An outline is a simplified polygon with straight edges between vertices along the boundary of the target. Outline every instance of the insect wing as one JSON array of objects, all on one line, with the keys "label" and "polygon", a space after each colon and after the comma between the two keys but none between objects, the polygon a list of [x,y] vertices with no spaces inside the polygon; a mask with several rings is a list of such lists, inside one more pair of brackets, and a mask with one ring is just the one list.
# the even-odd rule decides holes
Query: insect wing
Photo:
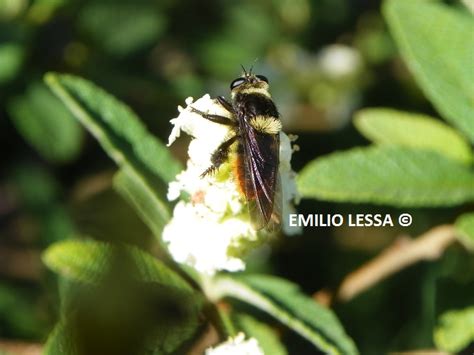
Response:
[{"label": "insect wing", "polygon": [[249,206],[250,217],[254,226],[257,230],[275,224],[279,224],[279,217],[274,209],[274,201],[278,180],[279,152],[279,134],[267,134],[259,132],[248,126],[242,135],[244,158],[244,169],[245,179],[244,190]]}]

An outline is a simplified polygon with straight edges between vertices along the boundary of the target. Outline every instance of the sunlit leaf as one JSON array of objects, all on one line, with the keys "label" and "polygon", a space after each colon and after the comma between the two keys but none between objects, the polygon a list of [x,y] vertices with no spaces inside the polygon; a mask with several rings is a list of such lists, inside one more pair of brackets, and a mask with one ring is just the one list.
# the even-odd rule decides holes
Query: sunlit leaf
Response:
[{"label": "sunlit leaf", "polygon": [[472,342],[474,342],[474,307],[470,307],[460,310],[454,310],[443,313],[439,320],[439,324],[434,331],[434,340],[437,347],[441,350],[447,351],[451,353],[458,353],[465,348]]},{"label": "sunlit leaf", "polygon": [[[106,243],[94,241],[67,240],[62,242],[55,243],[46,250],[43,255],[43,260],[50,269],[63,276],[77,281],[93,283],[98,282],[107,270],[116,247]],[[134,263],[139,273],[139,279],[146,282],[153,282],[191,292],[192,289],[187,282],[157,259],[146,253],[134,247],[129,246],[125,249],[128,255]]]},{"label": "sunlit leaf", "polygon": [[447,206],[459,204],[474,199],[474,174],[468,167],[433,152],[399,147],[386,146],[382,147],[357,148],[344,152],[335,153],[315,160],[308,164],[301,172],[297,181],[300,193],[304,197],[336,201],[363,202],[401,206]]},{"label": "sunlit leaf", "polygon": [[333,312],[317,303],[312,299],[301,292],[296,285],[285,280],[270,276],[256,275],[248,275],[236,278],[222,277],[216,279],[206,288],[206,292],[213,298],[218,299],[222,297],[232,297],[252,305],[266,312],[305,338],[317,348],[328,354],[359,354],[352,340],[347,335]]},{"label": "sunlit leaf", "polygon": [[81,123],[96,137],[109,156],[120,166],[125,164],[136,165],[149,171],[166,182],[172,180],[181,169],[180,163],[173,158],[168,150],[158,139],[151,135],[132,110],[112,96],[90,82],[84,79],[70,75],[65,75],[50,73],[46,75],[45,80],[52,90]]},{"label": "sunlit leaf", "polygon": [[[168,219],[170,214],[162,201],[165,195],[166,183],[173,179],[181,169],[180,163],[173,158],[168,150],[160,141],[150,134],[134,113],[126,106],[93,84],[85,80],[74,76],[49,73],[46,77],[46,81],[55,94],[63,101],[66,106],[85,127],[97,138],[106,152],[124,171],[121,177],[116,179],[116,188],[130,201],[132,197],[130,193],[140,192],[141,197],[133,196],[132,204],[157,236],[159,235],[164,222]],[[152,223],[150,213],[159,218]],[[147,210],[150,206],[154,207],[152,211]],[[148,216],[143,215],[145,210]],[[127,173],[127,179],[123,174]],[[146,194],[151,194],[145,198]]]},{"label": "sunlit leaf", "polygon": [[13,99],[8,106],[10,114],[16,127],[23,137],[27,141],[46,159],[56,162],[64,162],[75,158],[80,151],[82,138],[82,130],[80,126],[68,111],[54,95],[42,84],[32,84],[28,89],[25,95]]},{"label": "sunlit leaf", "polygon": [[435,119],[425,115],[408,113],[406,112],[383,108],[375,108],[361,110],[356,115],[354,123],[360,132],[369,139],[379,144],[397,145],[435,151],[449,158],[455,159],[465,163],[472,162],[472,153],[470,145],[466,141],[458,132],[449,126]]},{"label": "sunlit leaf", "polygon": [[466,11],[433,1],[415,0],[390,0],[385,3],[384,12],[391,31],[397,43],[406,62],[418,83],[443,117],[459,128],[474,143],[474,67],[473,62],[474,34],[474,17]]},{"label": "sunlit leaf", "polygon": [[112,252],[111,248],[105,243],[89,241],[73,241],[69,240],[67,241],[55,243],[46,250],[43,255],[43,261],[50,269],[63,276],[75,280],[83,282],[97,282],[106,271],[106,267]]},{"label": "sunlit leaf", "polygon": [[456,221],[455,224],[457,235],[460,241],[469,249],[474,252],[474,213],[462,214]]}]

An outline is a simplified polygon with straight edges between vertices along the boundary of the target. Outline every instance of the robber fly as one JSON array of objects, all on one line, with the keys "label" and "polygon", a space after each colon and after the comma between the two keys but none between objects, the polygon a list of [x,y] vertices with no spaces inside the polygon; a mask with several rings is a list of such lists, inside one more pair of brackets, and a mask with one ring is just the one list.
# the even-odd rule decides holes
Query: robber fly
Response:
[{"label": "robber fly", "polygon": [[280,132],[282,127],[278,112],[269,92],[268,80],[265,76],[252,74],[252,69],[248,72],[243,68],[244,72],[242,76],[232,81],[230,85],[231,93],[231,103],[220,95],[217,99],[221,106],[230,113],[229,117],[210,114],[201,111],[193,110],[204,118],[216,123],[226,125],[231,129],[232,135],[222,143],[218,147],[211,156],[211,165],[201,176],[205,176],[217,170],[219,166],[228,160],[231,153],[235,154],[234,165],[234,176],[239,190],[245,197],[248,203],[250,215],[254,228],[258,230],[264,228],[270,230],[278,226],[280,222],[279,203],[278,199],[280,187],[279,182],[279,162]]}]

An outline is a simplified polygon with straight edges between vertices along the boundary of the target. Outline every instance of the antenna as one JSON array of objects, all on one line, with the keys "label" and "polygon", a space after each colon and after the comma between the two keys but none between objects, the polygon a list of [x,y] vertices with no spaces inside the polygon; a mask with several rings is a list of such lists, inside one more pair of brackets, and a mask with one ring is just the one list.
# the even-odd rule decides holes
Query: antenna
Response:
[{"label": "antenna", "polygon": [[255,58],[255,59],[251,66],[249,71],[249,75],[251,75],[253,70],[254,65],[257,63],[258,59],[259,58]]},{"label": "antenna", "polygon": [[[249,75],[243,65],[241,63],[241,69],[242,67],[245,76],[247,77]],[[251,70],[250,71],[251,73]]]}]

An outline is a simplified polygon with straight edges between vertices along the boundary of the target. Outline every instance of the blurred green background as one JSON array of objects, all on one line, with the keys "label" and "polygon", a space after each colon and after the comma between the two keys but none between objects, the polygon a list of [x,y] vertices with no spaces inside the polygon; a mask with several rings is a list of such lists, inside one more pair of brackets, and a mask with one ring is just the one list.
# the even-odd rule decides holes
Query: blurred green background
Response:
[{"label": "blurred green background", "polygon": [[[281,113],[285,132],[299,135],[300,151],[295,154],[293,163],[296,172],[317,156],[367,143],[351,124],[352,115],[358,108],[383,106],[437,115],[416,84],[402,61],[380,12],[380,2],[363,0],[286,0],[246,1],[212,0],[197,1],[93,0],[0,0],[0,349],[4,341],[44,342],[58,317],[59,299],[54,277],[46,271],[40,260],[41,250],[55,241],[83,233],[101,240],[124,241],[152,249],[155,242],[151,234],[127,204],[111,189],[111,180],[115,167],[92,137],[88,136],[55,96],[51,94],[41,80],[47,71],[69,72],[85,77],[113,94],[133,108],[157,137],[166,142],[171,129],[169,120],[177,115],[177,108],[189,96],[199,97],[206,93],[229,96],[229,83],[241,73],[241,64],[269,78],[273,97]],[[453,246],[440,261],[418,264],[384,281],[347,303],[333,305],[337,314],[363,354],[381,354],[389,351],[433,347],[432,330],[440,311],[465,305],[467,296],[474,294],[472,275],[458,270],[474,269],[473,256],[457,257],[465,251]],[[404,209],[413,215],[415,223],[409,229],[385,228],[344,229],[308,228],[302,236],[283,238],[268,255],[263,253],[251,260],[250,270],[270,272],[294,281],[310,294],[322,289],[334,289],[346,274],[375,255],[401,233],[416,235],[434,225],[452,221],[460,209]],[[298,206],[302,213],[401,213],[398,209],[367,205],[339,204],[305,200]],[[286,331],[282,336],[291,354],[313,354],[312,348],[296,335]],[[188,140],[182,139],[171,149],[184,163]]]}]

